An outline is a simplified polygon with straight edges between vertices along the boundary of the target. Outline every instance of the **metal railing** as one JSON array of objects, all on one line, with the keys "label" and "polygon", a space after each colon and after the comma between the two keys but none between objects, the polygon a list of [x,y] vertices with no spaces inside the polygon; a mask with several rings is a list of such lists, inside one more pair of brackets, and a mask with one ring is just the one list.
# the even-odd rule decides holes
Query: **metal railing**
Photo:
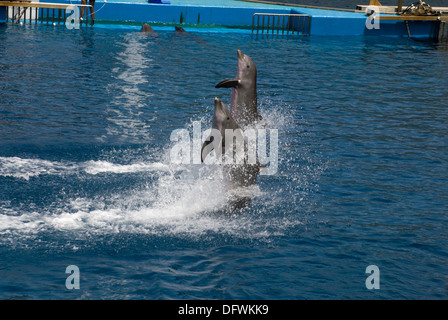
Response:
[{"label": "metal railing", "polygon": [[448,18],[444,19],[441,19],[439,23],[438,38],[439,41],[448,43]]},{"label": "metal railing", "polygon": [[252,34],[260,35],[278,35],[276,36],[302,35],[306,36],[310,35],[311,22],[311,18],[309,15],[301,14],[285,14],[263,13],[256,13],[253,15],[252,26]]},{"label": "metal railing", "polygon": [[[65,25],[65,23],[70,14],[66,12],[66,7],[61,8],[47,7],[27,6],[26,1],[21,4],[24,6],[8,6],[6,12],[6,22],[10,22],[14,24],[22,23],[23,24],[32,24],[61,25]],[[89,15],[90,14],[85,14],[84,20],[79,21],[81,26],[84,22],[86,27],[89,22]],[[87,13],[87,7],[85,12]]]}]

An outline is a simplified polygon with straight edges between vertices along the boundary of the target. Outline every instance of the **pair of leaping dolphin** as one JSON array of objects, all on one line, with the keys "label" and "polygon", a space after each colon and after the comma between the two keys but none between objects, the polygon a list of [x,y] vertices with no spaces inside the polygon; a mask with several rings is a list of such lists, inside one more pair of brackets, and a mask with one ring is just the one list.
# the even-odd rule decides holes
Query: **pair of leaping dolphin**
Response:
[{"label": "pair of leaping dolphin", "polygon": [[[227,79],[220,82],[214,87],[219,88],[232,88],[230,107],[230,111],[224,103],[219,99],[215,97],[215,106],[212,125],[212,129],[218,130],[224,139],[226,129],[238,130],[241,128],[245,129],[246,127],[253,126],[261,117],[258,112],[257,107],[257,69],[252,59],[247,55],[243,54],[241,50],[237,50],[238,61],[238,65],[236,77],[231,79]],[[201,153],[203,161],[211,150],[203,150],[214,140],[210,137],[204,142]],[[225,140],[222,145],[225,149]]]},{"label": "pair of leaping dolphin", "polygon": [[[215,147],[215,153],[219,156],[225,153],[226,148],[232,147],[234,150],[239,147],[245,149],[246,147],[241,130],[255,125],[261,118],[257,109],[257,69],[252,59],[238,50],[238,66],[236,78],[224,80],[217,84],[215,88],[232,88],[230,110],[227,107],[220,99],[215,98],[215,105],[212,126],[212,130],[218,130],[221,141],[215,141],[213,134],[206,139],[201,150],[201,158],[203,162],[208,155]],[[258,164],[248,164],[244,161],[243,165],[231,166],[225,166],[225,172],[228,179],[231,183],[242,186],[248,186],[254,183],[259,172],[259,168]],[[231,129],[236,139],[236,144],[242,144],[236,147],[232,141],[226,141],[226,129]],[[218,150],[218,146],[222,146],[222,150]]]}]

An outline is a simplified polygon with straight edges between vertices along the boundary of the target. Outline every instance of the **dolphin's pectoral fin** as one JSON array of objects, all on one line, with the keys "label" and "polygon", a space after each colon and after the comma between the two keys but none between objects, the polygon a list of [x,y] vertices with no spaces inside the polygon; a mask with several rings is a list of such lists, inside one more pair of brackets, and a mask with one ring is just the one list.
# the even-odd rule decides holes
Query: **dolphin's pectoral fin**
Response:
[{"label": "dolphin's pectoral fin", "polygon": [[212,149],[206,147],[213,142],[213,136],[210,137],[206,139],[208,140],[204,141],[204,142],[201,149],[201,162],[205,162],[204,161],[207,156],[212,150]]},{"label": "dolphin's pectoral fin", "polygon": [[238,86],[239,82],[238,79],[227,79],[218,83],[215,87],[216,88],[233,88],[237,86]]},{"label": "dolphin's pectoral fin", "polygon": [[202,146],[201,151],[201,163],[202,161],[203,163],[211,151],[215,150],[216,156],[218,157],[222,154],[220,151],[221,148],[218,146],[222,145],[222,140],[218,138],[215,142],[215,136],[212,134],[205,140]]}]

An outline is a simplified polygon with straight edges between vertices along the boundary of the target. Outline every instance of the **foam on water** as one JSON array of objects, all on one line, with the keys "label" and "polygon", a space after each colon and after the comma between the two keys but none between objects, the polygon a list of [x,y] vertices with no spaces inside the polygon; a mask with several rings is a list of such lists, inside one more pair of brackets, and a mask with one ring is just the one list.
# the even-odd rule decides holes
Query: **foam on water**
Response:
[{"label": "foam on water", "polygon": [[164,163],[135,163],[126,165],[113,163],[101,160],[96,161],[92,160],[80,163],[50,161],[41,159],[25,159],[17,157],[0,157],[0,176],[18,178],[28,180],[32,177],[36,177],[42,175],[68,175],[83,172],[91,175],[95,175],[101,173],[134,173],[160,170],[161,171],[169,169]]},{"label": "foam on water", "polygon": [[[156,167],[161,167],[158,180],[153,184],[124,193],[88,198],[77,197],[52,204],[49,208],[28,208],[24,210],[20,208],[12,208],[5,204],[0,206],[0,234],[25,235],[36,234],[43,231],[75,231],[81,234],[106,234],[123,232],[160,235],[168,234],[196,236],[208,232],[223,233],[246,237],[265,236],[265,223],[262,217],[241,215],[238,221],[224,214],[227,204],[236,194],[250,197],[265,196],[256,185],[227,193],[221,191],[225,189],[220,171],[202,167],[196,173],[191,170],[175,174],[167,173],[163,164],[146,165],[147,169],[152,170]],[[142,165],[130,165],[117,171],[115,165],[108,162],[100,162],[105,165],[99,169],[99,162],[94,163],[95,170],[83,164],[79,166],[88,174],[92,172],[105,172],[122,174],[142,172]],[[36,161],[31,161],[33,173],[59,174],[63,172],[60,164],[41,162],[45,164],[45,170],[36,168]],[[247,233],[248,229],[262,227],[253,234]],[[47,169],[56,166],[60,169],[56,172]],[[71,170],[77,166],[65,166]]]},{"label": "foam on water", "polygon": [[[73,192],[61,197],[50,205],[40,205],[14,206],[9,202],[0,202],[0,235],[4,235],[2,242],[10,239],[36,237],[43,232],[77,232],[77,238],[99,234],[135,233],[160,236],[171,235],[186,237],[197,237],[208,233],[224,234],[239,238],[264,238],[274,235],[281,235],[291,227],[303,223],[295,215],[271,218],[269,208],[279,204],[280,194],[286,190],[269,190],[269,184],[264,186],[265,190],[258,184],[225,192],[226,188],[219,166],[195,165],[177,165],[170,162],[169,153],[172,143],[168,143],[164,153],[158,161],[140,159],[134,163],[125,153],[107,154],[107,160],[90,160],[82,162],[56,161],[15,157],[0,157],[0,176],[21,180],[26,183],[32,184],[43,178],[81,179],[87,184],[92,180],[102,179],[106,182],[113,178],[124,186],[124,190],[116,191],[89,190],[80,197],[81,192]],[[291,119],[273,110],[263,115],[268,123],[274,123],[278,126],[288,127]],[[242,197],[252,199],[249,208],[238,210],[236,215],[228,215],[229,203]],[[133,185],[127,180],[136,174],[147,177],[146,182]],[[185,127],[191,129],[192,124],[188,123]],[[282,156],[287,160],[287,152]],[[261,179],[271,179],[274,177],[266,177]],[[299,179],[293,178],[295,184]],[[289,190],[292,194],[297,190]],[[116,163],[117,160],[125,163]]]}]

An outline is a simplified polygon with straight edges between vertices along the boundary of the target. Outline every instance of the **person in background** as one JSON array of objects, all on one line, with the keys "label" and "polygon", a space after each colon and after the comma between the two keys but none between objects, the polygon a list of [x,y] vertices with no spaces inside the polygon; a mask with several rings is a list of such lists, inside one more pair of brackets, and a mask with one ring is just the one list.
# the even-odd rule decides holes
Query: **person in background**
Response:
[{"label": "person in background", "polygon": [[[91,26],[95,25],[94,24],[95,16],[94,4],[95,6],[95,0],[89,0],[90,9],[91,21]],[[81,6],[80,15],[81,25],[82,23],[83,18],[84,14],[84,11],[85,7],[83,6]],[[81,0],[81,4],[86,6],[87,0]]]}]

